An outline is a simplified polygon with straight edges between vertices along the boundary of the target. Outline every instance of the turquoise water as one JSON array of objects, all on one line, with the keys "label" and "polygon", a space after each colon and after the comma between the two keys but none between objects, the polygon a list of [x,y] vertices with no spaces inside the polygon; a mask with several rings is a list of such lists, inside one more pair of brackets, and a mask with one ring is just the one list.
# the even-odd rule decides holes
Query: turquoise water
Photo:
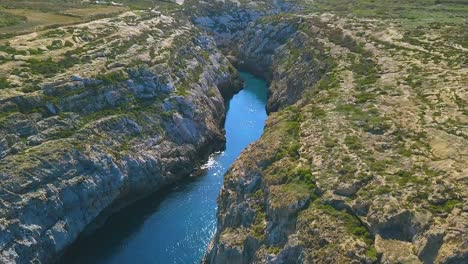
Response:
[{"label": "turquoise water", "polygon": [[63,263],[195,263],[199,263],[203,256],[208,245],[216,230],[216,213],[217,207],[216,200],[222,186],[224,174],[246,146],[259,138],[262,133],[267,115],[265,109],[267,94],[267,83],[247,73],[240,72],[245,84],[244,89],[234,96],[229,102],[225,126],[227,143],[225,151],[213,154],[205,165],[208,169],[205,175],[192,180],[174,185],[163,193],[160,192],[135,203],[110,217],[103,227],[97,230],[90,236],[79,240],[63,258]]}]

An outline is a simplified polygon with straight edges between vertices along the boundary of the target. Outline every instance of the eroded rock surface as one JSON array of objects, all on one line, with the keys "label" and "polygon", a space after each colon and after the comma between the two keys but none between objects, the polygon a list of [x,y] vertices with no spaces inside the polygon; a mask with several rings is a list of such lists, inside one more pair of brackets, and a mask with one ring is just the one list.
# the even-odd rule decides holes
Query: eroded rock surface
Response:
[{"label": "eroded rock surface", "polygon": [[7,76],[8,87],[0,90],[1,119],[0,124],[0,263],[52,262],[96,217],[105,218],[109,212],[182,177],[188,177],[210,153],[224,146],[223,124],[225,115],[224,98],[239,89],[239,81],[235,69],[217,49],[213,40],[195,27],[186,19],[170,14],[155,14],[149,11],[125,12],[118,17],[96,20],[83,24],[15,37],[9,41],[11,50],[23,56],[12,54],[0,64],[0,71]]}]

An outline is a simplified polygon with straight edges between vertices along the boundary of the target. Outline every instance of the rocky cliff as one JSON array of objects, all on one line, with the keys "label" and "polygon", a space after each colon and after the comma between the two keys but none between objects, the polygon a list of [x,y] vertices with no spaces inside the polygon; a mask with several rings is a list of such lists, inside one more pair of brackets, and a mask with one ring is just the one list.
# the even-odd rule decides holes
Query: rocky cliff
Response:
[{"label": "rocky cliff", "polygon": [[11,38],[0,47],[0,263],[51,262],[92,223],[117,208],[182,177],[190,176],[208,153],[223,146],[224,97],[228,97],[239,88],[236,71],[231,63],[269,80],[268,119],[263,137],[245,150],[228,172],[219,198],[218,229],[205,258],[204,263],[464,263],[468,261],[467,145],[467,85],[466,6],[456,1],[349,1],[345,0],[319,1],[288,0],[284,1],[186,1],[178,8],[126,12],[118,16]]},{"label": "rocky cliff", "polygon": [[225,113],[224,99],[240,88],[236,71],[216,47],[214,41],[181,16],[157,11],[137,11],[125,13],[117,17],[95,20],[88,23],[54,29],[16,37],[9,40],[0,55],[1,61],[0,70],[2,74],[0,96],[0,263],[52,262],[88,226],[98,217],[103,219],[113,210],[180,178],[190,176],[212,151],[222,149],[224,142],[223,125]]},{"label": "rocky cliff", "polygon": [[[219,199],[218,229],[204,262],[209,263],[463,263],[468,261],[467,221],[468,217],[466,157],[467,153],[466,104],[467,69],[460,56],[466,56],[467,50],[456,36],[461,24],[411,24],[406,17],[370,19],[350,9],[326,6],[333,13],[313,12],[325,8],[313,3],[293,12],[283,12],[280,8],[273,12],[263,12],[254,7],[239,4],[228,13],[194,19],[201,26],[210,30],[233,62],[266,77],[271,84],[268,108],[270,113],[262,139],[247,148],[227,173]],[[243,16],[253,20],[235,25],[235,19],[247,13],[260,15]],[[383,8],[377,4],[373,9]]]}]

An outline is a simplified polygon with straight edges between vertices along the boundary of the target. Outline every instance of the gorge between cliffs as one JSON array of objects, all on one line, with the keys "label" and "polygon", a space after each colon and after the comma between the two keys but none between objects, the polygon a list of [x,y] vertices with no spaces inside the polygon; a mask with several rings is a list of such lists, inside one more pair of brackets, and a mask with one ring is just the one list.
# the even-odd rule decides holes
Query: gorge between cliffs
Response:
[{"label": "gorge between cliffs", "polygon": [[[91,3],[67,4],[65,10],[44,12],[76,18],[92,10],[101,14],[70,23],[47,26],[35,31],[0,36],[0,263],[321,263],[468,263],[468,137],[466,108],[468,80],[466,34],[467,6],[456,1],[314,1],[289,0],[259,1],[185,1],[171,2],[136,0],[131,5],[124,1],[106,5]],[[8,1],[0,12],[0,23],[4,12],[18,8]]]},{"label": "gorge between cliffs", "polygon": [[262,132],[266,115],[265,109],[267,88],[265,82],[247,73],[241,73],[244,84],[244,88],[227,103],[227,110],[225,126],[226,138],[226,148],[221,152],[214,153],[202,167],[206,172],[195,178],[174,184],[164,195],[157,193],[110,217],[110,220],[93,235],[86,237],[77,243],[66,256],[62,259],[61,263],[133,263],[137,258],[139,262],[150,263],[199,263],[203,257],[216,229],[216,199],[222,186],[224,174],[246,146],[259,138]]}]

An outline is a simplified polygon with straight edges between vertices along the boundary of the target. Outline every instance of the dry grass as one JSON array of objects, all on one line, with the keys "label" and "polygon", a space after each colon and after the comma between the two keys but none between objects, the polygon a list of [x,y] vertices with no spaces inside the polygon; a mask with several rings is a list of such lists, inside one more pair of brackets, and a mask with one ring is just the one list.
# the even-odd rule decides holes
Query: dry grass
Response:
[{"label": "dry grass", "polygon": [[63,12],[63,14],[67,15],[76,16],[84,18],[87,18],[96,16],[109,15],[131,10],[127,7],[119,6],[94,6],[96,7],[86,8],[70,9]]},{"label": "dry grass", "polygon": [[129,7],[113,6],[92,6],[92,7],[68,9],[62,12],[57,13],[45,12],[29,9],[4,9],[4,11],[10,14],[27,18],[25,22],[0,28],[0,37],[2,36],[18,35],[28,33],[58,26],[74,24],[91,20],[94,18],[110,16],[129,10]]},{"label": "dry grass", "polygon": [[18,34],[25,33],[43,28],[52,26],[57,25],[63,25],[76,23],[82,21],[82,18],[64,15],[52,13],[48,13],[26,9],[8,9],[3,11],[16,15],[23,16],[27,18],[26,22],[19,24],[2,28],[1,27],[0,33],[5,34],[13,33]]}]

